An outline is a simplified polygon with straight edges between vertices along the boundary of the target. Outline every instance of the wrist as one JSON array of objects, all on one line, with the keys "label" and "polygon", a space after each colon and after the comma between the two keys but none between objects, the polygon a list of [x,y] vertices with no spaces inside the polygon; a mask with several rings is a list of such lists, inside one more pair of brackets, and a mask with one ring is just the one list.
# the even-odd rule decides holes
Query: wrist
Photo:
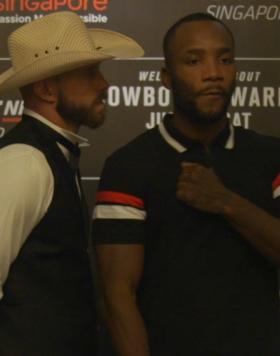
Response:
[{"label": "wrist", "polygon": [[227,190],[223,196],[220,207],[220,214],[227,218],[229,218],[233,215],[237,205],[238,205],[238,195],[229,190]]}]

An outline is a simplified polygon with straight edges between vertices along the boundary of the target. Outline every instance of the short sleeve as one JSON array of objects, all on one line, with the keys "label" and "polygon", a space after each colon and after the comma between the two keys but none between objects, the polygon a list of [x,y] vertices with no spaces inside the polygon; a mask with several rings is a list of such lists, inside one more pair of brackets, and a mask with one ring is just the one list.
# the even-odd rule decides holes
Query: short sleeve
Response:
[{"label": "short sleeve", "polygon": [[96,197],[96,202],[93,214],[93,240],[98,244],[133,244],[144,243],[145,235],[145,230],[146,210],[144,193],[145,181],[142,172],[141,162],[134,157],[125,154],[121,155],[116,154],[109,158],[105,163]]},{"label": "short sleeve", "polygon": [[272,183],[272,193],[275,205],[276,214],[280,219],[280,170],[279,168],[279,172],[274,179]]}]

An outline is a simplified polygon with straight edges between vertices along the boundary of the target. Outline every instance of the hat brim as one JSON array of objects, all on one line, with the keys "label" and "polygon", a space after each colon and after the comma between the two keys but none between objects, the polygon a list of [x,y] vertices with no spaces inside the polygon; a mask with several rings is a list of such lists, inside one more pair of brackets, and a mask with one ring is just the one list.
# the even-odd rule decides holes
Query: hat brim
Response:
[{"label": "hat brim", "polygon": [[100,29],[89,29],[88,32],[94,43],[96,50],[88,52],[70,52],[56,53],[51,56],[47,56],[37,60],[29,66],[17,71],[12,67],[0,75],[0,93],[1,93],[20,88],[28,84],[70,71],[83,66],[100,62],[108,59],[117,58],[130,58],[143,56],[144,52],[142,48],[132,39],[119,33],[112,31]]},{"label": "hat brim", "polygon": [[144,55],[144,51],[142,47],[135,41],[131,38],[120,33],[104,29],[88,29],[89,33],[97,48],[101,49],[103,53],[113,57],[114,58],[118,58],[122,59],[129,58],[141,57]]}]

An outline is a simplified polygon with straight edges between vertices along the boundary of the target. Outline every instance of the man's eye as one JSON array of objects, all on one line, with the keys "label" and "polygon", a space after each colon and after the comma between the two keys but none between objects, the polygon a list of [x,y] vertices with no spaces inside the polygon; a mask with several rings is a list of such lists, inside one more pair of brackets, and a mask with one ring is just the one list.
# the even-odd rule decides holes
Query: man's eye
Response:
[{"label": "man's eye", "polygon": [[232,64],[234,61],[235,60],[231,57],[225,57],[221,59],[222,63],[225,64]]},{"label": "man's eye", "polygon": [[200,62],[199,61],[197,58],[188,58],[190,59],[186,59],[185,62],[186,64],[191,65],[196,65]]}]

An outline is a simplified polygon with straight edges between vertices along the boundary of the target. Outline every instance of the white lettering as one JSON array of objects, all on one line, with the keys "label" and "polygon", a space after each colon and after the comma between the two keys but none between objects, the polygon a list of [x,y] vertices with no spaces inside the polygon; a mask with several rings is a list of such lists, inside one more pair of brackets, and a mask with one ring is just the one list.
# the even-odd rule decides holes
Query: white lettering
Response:
[{"label": "white lettering", "polygon": [[5,128],[4,127],[0,127],[0,138],[2,138],[5,134]]},{"label": "white lettering", "polygon": [[120,105],[120,92],[119,87],[115,86],[110,86],[108,90],[108,99],[107,101],[109,106],[116,107]]},{"label": "white lettering", "polygon": [[259,107],[261,106],[259,92],[258,93],[258,88],[256,87],[252,87],[251,92],[250,98],[249,101],[249,106],[252,107],[254,106]]},{"label": "white lettering", "polygon": [[164,112],[151,112],[150,115],[150,121],[145,124],[146,129],[151,129],[155,127],[155,126],[160,124],[162,120],[162,119],[166,113]]},{"label": "white lettering", "polygon": [[261,73],[260,71],[255,72],[253,71],[245,72],[247,71],[242,71],[237,73],[236,78],[239,82],[255,82],[259,81]]},{"label": "white lettering", "polygon": [[241,126],[245,128],[245,129],[249,129],[250,119],[252,117],[252,113],[248,112],[235,112],[233,113],[227,113],[227,117],[232,120],[231,121],[233,126]]},{"label": "white lettering", "polygon": [[22,100],[18,100],[12,101],[13,100],[8,100],[6,103],[5,108],[3,114],[5,116],[18,116],[22,114],[23,110],[23,102]]},{"label": "white lettering", "polygon": [[125,86],[119,87],[115,86],[111,86],[108,91],[108,105],[115,107],[120,105],[137,107],[136,106],[142,105],[146,107],[149,107],[157,105],[162,107],[166,107],[170,105],[170,94],[169,90],[162,86],[158,88],[151,86]]},{"label": "white lettering", "polygon": [[135,87],[122,87],[124,102],[125,106],[136,106],[140,103],[139,102],[141,91],[141,87],[139,86]]},{"label": "white lettering", "polygon": [[275,92],[274,88],[270,87],[265,87],[263,93],[263,106],[266,107],[274,107],[275,105]]},{"label": "white lettering", "polygon": [[221,20],[225,19],[226,20],[233,20],[238,21],[247,20],[256,21],[262,19],[269,21],[274,21],[280,19],[280,9],[279,5],[249,5],[251,6],[245,5],[209,5],[206,11]]},{"label": "white lettering", "polygon": [[139,74],[139,81],[159,81],[161,80],[160,71],[140,71]]},{"label": "white lettering", "polygon": [[240,106],[244,106],[245,104],[248,88],[246,87],[236,87],[231,99],[231,104],[233,107]]}]

